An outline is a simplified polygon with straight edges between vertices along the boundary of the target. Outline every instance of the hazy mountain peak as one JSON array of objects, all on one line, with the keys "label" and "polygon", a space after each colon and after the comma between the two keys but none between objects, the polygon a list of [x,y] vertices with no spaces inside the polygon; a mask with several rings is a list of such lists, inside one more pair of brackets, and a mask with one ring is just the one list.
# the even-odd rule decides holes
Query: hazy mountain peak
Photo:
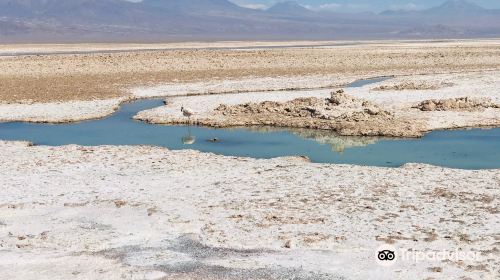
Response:
[{"label": "hazy mountain peak", "polygon": [[427,11],[432,13],[449,15],[450,14],[460,15],[481,12],[486,11],[486,9],[474,3],[470,2],[466,0],[448,0],[441,5],[427,10]]},{"label": "hazy mountain peak", "polygon": [[312,11],[294,1],[286,1],[284,2],[279,2],[268,9],[267,10],[268,12],[280,14],[295,15],[308,14],[312,12]]},{"label": "hazy mountain peak", "polygon": [[227,0],[163,0],[143,0],[143,5],[151,6],[167,10],[177,11],[181,10],[186,12],[207,11],[226,11],[247,10]]},{"label": "hazy mountain peak", "polygon": [[472,8],[473,9],[477,9],[484,10],[484,8],[476,4],[466,0],[448,0],[438,7],[439,8],[456,9],[454,10],[468,9]]},{"label": "hazy mountain peak", "polygon": [[418,11],[398,10],[390,10],[382,12],[381,15],[417,15],[426,16],[430,15],[435,16],[446,16],[448,17],[470,15],[476,15],[490,12],[491,10],[486,9],[476,4],[466,0],[449,0],[438,6],[423,10]]}]

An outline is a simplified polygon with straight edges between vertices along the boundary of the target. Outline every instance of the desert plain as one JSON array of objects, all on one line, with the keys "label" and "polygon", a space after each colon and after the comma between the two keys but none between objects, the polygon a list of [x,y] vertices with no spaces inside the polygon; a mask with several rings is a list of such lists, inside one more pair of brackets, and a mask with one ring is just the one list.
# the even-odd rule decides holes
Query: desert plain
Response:
[{"label": "desert plain", "polygon": [[[412,163],[396,168],[312,163],[302,157],[259,159],[225,156],[190,150],[172,151],[164,148],[144,146],[39,146],[35,143],[3,141],[0,145],[0,268],[5,279],[407,279],[418,275],[418,279],[497,279],[500,274],[500,221],[499,217],[500,169],[462,170]],[[379,41],[338,44],[330,42],[236,42],[147,45],[5,45],[0,47],[0,122],[34,122],[65,123],[105,117],[117,110],[122,103],[143,98],[163,98],[166,105],[137,113],[134,119],[156,124],[179,124],[221,127],[266,126],[336,132],[348,136],[420,137],[433,130],[468,128],[494,128],[500,126],[500,40],[406,41]],[[443,260],[401,258],[391,267],[376,262],[377,248],[382,246],[404,250],[414,255],[445,251],[470,253],[475,257]],[[387,78],[359,87],[347,87],[358,79]],[[193,111],[193,117],[186,118],[180,110],[184,105]]]}]

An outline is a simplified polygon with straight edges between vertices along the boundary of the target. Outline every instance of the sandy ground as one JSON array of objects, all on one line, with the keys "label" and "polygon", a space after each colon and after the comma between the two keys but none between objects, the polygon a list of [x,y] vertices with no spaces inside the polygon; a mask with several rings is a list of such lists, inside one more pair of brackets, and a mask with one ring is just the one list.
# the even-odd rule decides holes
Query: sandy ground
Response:
[{"label": "sandy ground", "polygon": [[[17,45],[0,46],[3,52],[46,52],[119,50],[124,52],[3,57],[0,62],[0,121],[61,122],[78,121],[106,116],[115,111],[119,103],[138,98],[212,94],[217,93],[243,93],[237,96],[215,96],[171,99],[168,107],[141,113],[137,118],[160,123],[186,123],[186,118],[179,118],[180,104],[195,110],[197,123],[220,126],[244,125],[249,121],[232,116],[230,120],[219,120],[209,113],[219,104],[237,105],[241,103],[268,101],[285,102],[301,96],[324,98],[328,93],[325,89],[339,88],[358,79],[391,75],[397,76],[396,85],[381,84],[379,89],[369,87],[348,91],[348,94],[388,106],[396,115],[395,119],[415,119],[425,127],[411,132],[407,135],[374,131],[367,133],[394,136],[416,136],[430,129],[498,125],[498,111],[490,108],[480,112],[420,112],[408,109],[409,103],[445,96],[458,97],[481,95],[497,99],[496,78],[500,64],[500,40],[477,41],[415,42],[366,42],[355,45],[342,46],[343,42],[333,47],[322,46],[333,42],[238,42],[143,45]],[[279,45],[283,47],[302,44],[312,47],[288,48],[268,48]],[[283,126],[288,124],[263,120],[266,124]],[[240,49],[245,47],[264,47],[261,49]],[[349,134],[364,134],[349,130]],[[408,130],[404,127],[398,131]],[[306,90],[301,92],[291,90]]]},{"label": "sandy ground", "polygon": [[[341,165],[311,164],[297,158],[282,158],[267,160],[227,157],[191,151],[170,151],[161,148],[143,147],[31,147],[21,143],[0,143],[0,182],[3,187],[0,196],[0,270],[6,279],[247,279],[408,279],[418,275],[422,279],[459,279],[464,276],[473,279],[493,279],[499,276],[499,250],[500,227],[498,221],[499,170],[466,171],[412,164],[397,169]],[[376,249],[382,245],[422,252],[450,251],[477,252],[477,259],[416,261],[402,258],[392,267],[379,266],[375,260]]]},{"label": "sandy ground", "polygon": [[43,103],[76,100],[110,99],[130,95],[129,89],[133,87],[141,87],[166,83],[191,83],[274,77],[294,78],[299,76],[322,75],[334,76],[339,80],[354,76],[365,77],[427,73],[435,73],[464,72],[477,70],[498,69],[500,65],[500,41],[476,41],[433,43],[420,42],[365,44],[324,48],[312,48],[237,50],[232,49],[218,50],[200,49],[180,50],[136,51],[113,53],[5,57],[0,60],[0,102],[7,103]]}]

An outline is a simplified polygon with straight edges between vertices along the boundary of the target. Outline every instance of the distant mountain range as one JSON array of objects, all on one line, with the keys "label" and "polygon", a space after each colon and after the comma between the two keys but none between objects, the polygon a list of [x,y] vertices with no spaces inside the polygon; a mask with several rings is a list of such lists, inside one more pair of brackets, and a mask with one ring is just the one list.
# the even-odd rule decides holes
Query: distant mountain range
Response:
[{"label": "distant mountain range", "polygon": [[469,2],[464,0],[450,0],[442,4],[442,5],[428,9],[419,11],[392,10],[386,11],[381,13],[381,15],[413,16],[419,16],[452,17],[475,16],[481,16],[500,15],[500,10],[492,10],[486,9],[474,3]]},{"label": "distant mountain range", "polygon": [[500,10],[489,10],[464,0],[450,0],[437,7],[419,11],[392,10],[376,14],[354,14],[312,11],[292,1],[280,2],[266,10],[258,10],[241,7],[227,0],[147,0],[137,3],[120,0],[0,0],[0,42],[47,42],[124,41],[209,40],[259,39],[263,40],[308,39],[368,39],[496,37],[500,36]]}]

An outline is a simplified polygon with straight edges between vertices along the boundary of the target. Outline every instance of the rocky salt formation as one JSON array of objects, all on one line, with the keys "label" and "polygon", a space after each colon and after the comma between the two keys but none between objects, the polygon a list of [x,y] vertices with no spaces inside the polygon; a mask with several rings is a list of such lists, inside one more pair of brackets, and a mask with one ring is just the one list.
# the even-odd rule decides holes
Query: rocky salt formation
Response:
[{"label": "rocky salt formation", "polygon": [[214,118],[215,122],[210,123],[215,126],[234,126],[267,125],[282,127],[307,128],[315,129],[332,130],[342,135],[409,137],[417,137],[422,135],[423,128],[421,124],[397,117],[374,103],[345,94],[342,89],[332,93],[330,98],[323,99],[315,97],[306,97],[284,102],[266,101],[259,103],[248,103],[231,106],[221,105],[215,109],[215,114],[223,118]]},{"label": "rocky salt formation", "polygon": [[401,83],[393,84],[381,85],[376,87],[371,90],[376,91],[392,91],[415,90],[434,90],[441,89],[441,88],[453,86],[453,84],[444,82],[439,83],[435,83],[419,82],[406,81]]},{"label": "rocky salt formation", "polygon": [[500,108],[500,105],[492,102],[491,98],[480,98],[460,97],[462,98],[440,99],[426,100],[413,107],[422,111],[481,111],[487,108]]}]

